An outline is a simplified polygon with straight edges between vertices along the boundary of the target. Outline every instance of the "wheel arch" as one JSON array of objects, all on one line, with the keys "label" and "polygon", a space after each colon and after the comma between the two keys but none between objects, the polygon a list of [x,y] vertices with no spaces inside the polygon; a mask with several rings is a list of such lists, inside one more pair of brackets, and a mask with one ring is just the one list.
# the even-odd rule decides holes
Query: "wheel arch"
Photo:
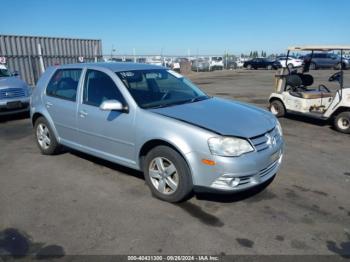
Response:
[{"label": "wheel arch", "polygon": [[32,126],[34,127],[36,120],[40,117],[44,117],[44,118],[46,117],[42,114],[38,112],[37,112],[33,114],[31,121],[32,122]]},{"label": "wheel arch", "polygon": [[271,103],[276,100],[280,101],[282,104],[285,110],[286,108],[286,107],[282,99],[278,97],[274,96],[269,98],[269,103]]},{"label": "wheel arch", "polygon": [[188,160],[183,152],[176,146],[172,143],[168,141],[161,139],[151,139],[143,144],[139,151],[138,157],[140,170],[144,169],[143,168],[143,163],[144,159],[148,152],[149,152],[154,148],[158,146],[167,146],[179,153],[180,155],[184,160],[190,172],[192,181],[193,181],[193,177],[191,165],[190,167]]},{"label": "wheel arch", "polygon": [[331,114],[331,118],[334,118],[339,114],[343,112],[350,112],[350,107],[342,106],[338,108]]},{"label": "wheel arch", "polygon": [[47,114],[41,111],[40,111],[33,113],[33,114],[31,118],[32,125],[34,128],[35,122],[36,122],[38,118],[42,117],[46,119],[46,120],[50,126],[58,142],[60,141],[60,138],[57,131],[55,126],[50,116]]}]

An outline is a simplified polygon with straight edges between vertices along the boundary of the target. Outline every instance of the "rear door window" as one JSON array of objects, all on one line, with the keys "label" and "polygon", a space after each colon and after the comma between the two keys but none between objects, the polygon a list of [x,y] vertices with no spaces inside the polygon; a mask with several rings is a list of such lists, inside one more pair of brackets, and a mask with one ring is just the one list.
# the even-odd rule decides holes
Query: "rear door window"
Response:
[{"label": "rear door window", "polygon": [[55,72],[55,73],[51,79],[47,87],[46,91],[46,95],[71,101],[76,101],[77,90],[79,81],[81,75],[82,69],[60,69]]}]

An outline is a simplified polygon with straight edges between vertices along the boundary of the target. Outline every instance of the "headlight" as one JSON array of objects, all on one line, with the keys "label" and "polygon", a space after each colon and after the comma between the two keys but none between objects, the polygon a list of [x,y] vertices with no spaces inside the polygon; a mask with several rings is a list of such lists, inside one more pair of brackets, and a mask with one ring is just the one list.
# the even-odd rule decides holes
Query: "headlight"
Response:
[{"label": "headlight", "polygon": [[246,140],[238,138],[230,137],[213,137],[208,140],[208,144],[211,152],[213,155],[226,156],[239,156],[245,153],[249,152],[254,151],[254,150],[250,143]]},{"label": "headlight", "polygon": [[277,121],[276,127],[279,134],[281,137],[283,135],[282,128],[278,120]]}]

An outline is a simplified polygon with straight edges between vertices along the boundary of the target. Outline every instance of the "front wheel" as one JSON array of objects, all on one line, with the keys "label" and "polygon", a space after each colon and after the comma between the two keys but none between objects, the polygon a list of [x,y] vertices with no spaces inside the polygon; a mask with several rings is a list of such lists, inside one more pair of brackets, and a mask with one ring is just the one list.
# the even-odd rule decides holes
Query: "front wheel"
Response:
[{"label": "front wheel", "polygon": [[59,151],[60,145],[59,145],[55,136],[47,120],[43,117],[39,117],[36,121],[34,126],[36,142],[42,154],[47,155],[51,155],[55,154]]},{"label": "front wheel", "polygon": [[272,70],[273,69],[272,65],[268,65],[267,68],[268,70]]},{"label": "front wheel", "polygon": [[185,200],[189,195],[193,187],[190,170],[186,162],[180,154],[172,148],[165,146],[157,146],[148,153],[145,159],[143,168],[146,181],[153,195],[162,200],[173,203],[179,202]]},{"label": "front wheel", "polygon": [[282,102],[278,100],[274,100],[270,102],[270,104],[269,108],[271,113],[277,117],[283,117],[285,114],[285,110],[284,106]]},{"label": "front wheel", "polygon": [[339,114],[338,114],[334,120],[334,126],[336,130],[343,133],[350,134],[350,112],[343,112]]}]

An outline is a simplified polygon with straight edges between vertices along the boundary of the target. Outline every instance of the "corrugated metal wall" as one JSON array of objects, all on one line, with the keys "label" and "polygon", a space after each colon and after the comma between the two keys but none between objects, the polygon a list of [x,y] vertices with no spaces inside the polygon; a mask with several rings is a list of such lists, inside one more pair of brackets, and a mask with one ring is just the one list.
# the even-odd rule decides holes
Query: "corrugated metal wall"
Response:
[{"label": "corrugated metal wall", "polygon": [[49,66],[60,64],[76,63],[79,62],[79,57],[83,57],[85,62],[91,62],[102,59],[102,40],[65,38],[26,36],[4,35],[0,35],[0,57],[6,57],[6,64],[10,71],[18,71],[22,79],[26,81],[30,85],[34,86],[40,76],[40,72],[38,48],[38,44],[41,44],[42,56],[45,68]]}]

